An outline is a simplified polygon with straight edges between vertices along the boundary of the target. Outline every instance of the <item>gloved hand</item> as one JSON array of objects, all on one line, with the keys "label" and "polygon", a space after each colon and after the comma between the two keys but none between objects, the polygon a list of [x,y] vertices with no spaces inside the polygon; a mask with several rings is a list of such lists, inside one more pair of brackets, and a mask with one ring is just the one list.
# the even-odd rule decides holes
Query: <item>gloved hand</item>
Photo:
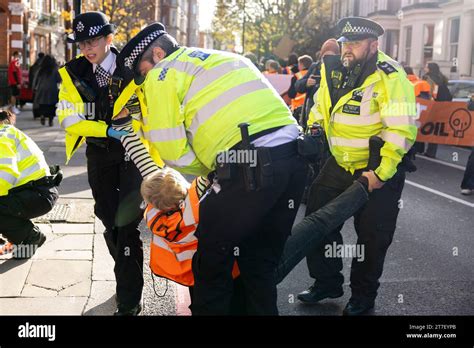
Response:
[{"label": "gloved hand", "polygon": [[120,141],[122,137],[128,135],[129,133],[125,130],[117,130],[109,126],[107,130],[107,136],[113,138],[114,138]]}]

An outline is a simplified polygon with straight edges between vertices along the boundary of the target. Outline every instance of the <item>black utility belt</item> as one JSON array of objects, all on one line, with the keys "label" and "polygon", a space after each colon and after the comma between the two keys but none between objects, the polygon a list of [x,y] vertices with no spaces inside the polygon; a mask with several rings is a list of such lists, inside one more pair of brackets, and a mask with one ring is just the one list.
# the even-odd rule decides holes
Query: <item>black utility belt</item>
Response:
[{"label": "black utility belt", "polygon": [[37,180],[31,181],[20,186],[16,187],[13,188],[9,190],[9,193],[13,193],[18,192],[29,189],[34,189],[43,187],[50,188],[59,186],[59,185],[62,180],[62,172],[61,175],[58,174],[50,176],[46,176]]},{"label": "black utility belt", "polygon": [[216,172],[218,180],[229,180],[234,181],[243,178],[247,192],[264,189],[273,186],[274,180],[274,172],[273,163],[277,161],[294,157],[298,155],[298,148],[296,140],[284,144],[273,147],[261,147],[246,149],[242,149],[234,147],[227,151],[218,154],[216,158]]},{"label": "black utility belt", "polygon": [[89,137],[86,137],[86,143],[89,145],[94,145],[103,148],[108,148],[110,144],[110,139],[108,138]]}]

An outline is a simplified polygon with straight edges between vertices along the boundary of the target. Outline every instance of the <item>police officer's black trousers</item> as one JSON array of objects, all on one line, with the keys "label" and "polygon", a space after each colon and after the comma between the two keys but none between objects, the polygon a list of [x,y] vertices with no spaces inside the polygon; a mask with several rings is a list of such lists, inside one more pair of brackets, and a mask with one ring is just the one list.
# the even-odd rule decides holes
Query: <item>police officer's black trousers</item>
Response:
[{"label": "police officer's black trousers", "polygon": [[274,184],[270,187],[257,191],[246,191],[243,179],[240,175],[236,180],[220,180],[221,190],[217,195],[214,191],[204,199],[200,206],[200,221],[196,234],[199,240],[198,249],[193,258],[193,272],[195,279],[193,299],[193,315],[229,315],[233,284],[231,273],[234,261],[237,260],[240,271],[240,276],[244,286],[246,307],[248,315],[278,315],[276,303],[277,295],[275,273],[286,240],[290,233],[298,208],[304,187],[306,175],[306,166],[296,153],[291,157],[273,162]]},{"label": "police officer's black trousers", "polygon": [[52,209],[58,197],[58,191],[56,187],[42,186],[37,187],[29,187],[18,190],[10,190],[8,195],[0,197],[0,233],[9,240],[12,244],[19,244],[23,241],[34,231],[35,227],[30,219],[46,214]]},{"label": "police officer's black trousers", "polygon": [[114,271],[117,284],[116,290],[118,303],[124,306],[134,306],[140,302],[143,285],[143,249],[138,226],[143,216],[143,210],[139,209],[142,199],[140,193],[141,175],[132,161],[125,161],[125,154],[121,144],[117,141],[108,139],[108,148],[104,148],[88,143],[86,152],[88,169],[88,178],[95,202],[95,214],[102,222],[106,229],[104,236],[110,253],[115,261]]},{"label": "police officer's black trousers", "polygon": [[[396,222],[399,211],[399,202],[404,185],[405,175],[402,169],[380,189],[374,190],[369,196],[369,200],[354,216],[354,225],[357,235],[357,245],[364,245],[364,252],[363,259],[353,258],[350,277],[352,293],[352,297],[368,305],[372,305],[377,295],[377,291],[387,250],[391,243],[396,226]],[[342,224],[326,237],[326,241],[311,251],[307,257],[307,263],[310,275],[314,279],[318,287],[325,289],[336,289],[342,286],[344,278],[341,272],[343,265],[342,258],[325,256],[328,247],[332,247],[334,242],[338,245],[343,243],[341,232]],[[306,213],[307,215],[317,210],[342,193],[364,170],[358,170],[352,175],[337,164],[334,157],[330,157],[319,175],[311,186]]]}]

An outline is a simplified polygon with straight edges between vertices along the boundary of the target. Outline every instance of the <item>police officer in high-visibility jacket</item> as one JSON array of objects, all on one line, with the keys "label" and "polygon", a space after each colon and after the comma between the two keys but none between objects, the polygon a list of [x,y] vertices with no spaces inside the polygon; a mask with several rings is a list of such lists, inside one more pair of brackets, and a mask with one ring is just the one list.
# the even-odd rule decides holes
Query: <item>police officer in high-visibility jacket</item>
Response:
[{"label": "police officer in high-visibility jacket", "polygon": [[118,52],[112,45],[113,35],[115,28],[102,12],[86,12],[75,17],[73,23],[73,32],[68,39],[79,46],[82,54],[73,59],[60,69],[62,82],[59,94],[59,103],[57,112],[60,124],[66,130],[66,156],[68,161],[81,144],[87,143],[86,155],[89,182],[95,202],[95,213],[105,227],[104,237],[110,253],[115,261],[114,271],[117,284],[117,310],[114,315],[137,315],[141,310],[140,304],[143,285],[143,253],[138,226],[142,218],[140,186],[142,180],[139,172],[133,162],[129,161],[119,140],[126,132],[117,131],[110,126],[112,117],[120,113],[126,105],[134,118],[134,128],[140,133],[141,121],[141,113],[146,112],[140,89],[134,80],[116,68],[116,59]]},{"label": "police officer in high-visibility jacket", "polygon": [[45,242],[46,238],[38,226],[33,223],[31,219],[48,213],[53,207],[58,197],[57,187],[60,181],[59,177],[52,176],[50,168],[47,164],[42,151],[32,139],[14,126],[15,116],[11,111],[1,110],[0,117],[0,232],[9,242],[8,247],[0,249],[0,254],[7,252],[12,252],[14,258],[21,259],[30,258],[41,245]]},{"label": "police officer in high-visibility jacket", "polygon": [[[237,259],[246,292],[247,313],[252,314],[277,314],[274,270],[292,226],[304,187],[305,165],[297,155],[296,139],[299,134],[298,126],[282,99],[250,61],[243,57],[232,53],[179,46],[175,39],[166,33],[163,24],[155,23],[144,29],[123,48],[117,63],[146,76],[143,88],[149,113],[145,118],[145,136],[149,142],[152,158],[158,152],[165,163],[183,173],[207,175],[213,185],[200,205],[200,223],[196,233],[199,238],[198,249],[193,258],[195,285],[193,296],[193,315],[208,314],[227,315],[232,294],[232,266]],[[249,144],[242,141],[241,132],[238,126],[245,122],[249,124]],[[238,154],[256,155],[253,168],[251,158],[237,158]]]},{"label": "police officer in high-visibility jacket", "polygon": [[[382,164],[373,171],[368,171],[369,187],[371,194],[369,202],[355,214],[355,229],[358,236],[357,243],[364,246],[364,258],[360,261],[353,259],[350,278],[352,295],[342,314],[349,315],[359,315],[369,312],[373,308],[387,250],[392,241],[399,209],[399,202],[404,184],[405,176],[404,168],[400,163],[415,141],[417,130],[415,124],[416,108],[414,90],[401,66],[378,49],[378,38],[385,30],[375,22],[364,18],[350,17],[339,21],[341,56],[328,56],[324,58],[321,73],[321,83],[311,115],[323,125],[332,155],[311,187],[306,214],[310,214],[337,196],[352,183],[353,179],[365,171],[369,156],[369,137],[376,135],[381,136],[385,142],[380,152]],[[325,251],[336,244],[342,244],[341,227],[331,234],[326,243],[312,252],[307,258],[310,275],[316,281],[309,289],[299,294],[298,298],[305,303],[315,303],[326,298],[336,298],[343,295],[342,259],[325,257]]]}]

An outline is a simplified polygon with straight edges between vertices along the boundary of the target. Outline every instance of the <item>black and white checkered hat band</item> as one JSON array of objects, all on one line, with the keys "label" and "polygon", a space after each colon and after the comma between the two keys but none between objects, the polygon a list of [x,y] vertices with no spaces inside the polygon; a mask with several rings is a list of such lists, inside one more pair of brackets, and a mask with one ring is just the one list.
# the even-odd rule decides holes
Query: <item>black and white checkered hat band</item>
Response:
[{"label": "black and white checkered hat band", "polygon": [[133,66],[138,56],[142,54],[145,49],[147,48],[148,44],[155,40],[155,39],[161,35],[166,33],[167,32],[160,30],[158,30],[151,33],[140,42],[137,45],[132,51],[129,56],[126,59],[125,57],[125,61],[124,65],[130,69],[133,69]]},{"label": "black and white checkered hat band", "polygon": [[97,34],[105,25],[99,25],[97,26],[91,26],[89,29],[89,36],[93,36]]},{"label": "black and white checkered hat band", "polygon": [[374,30],[370,28],[361,26],[353,26],[349,29],[344,28],[341,35],[360,35],[362,34],[378,36],[380,35]]}]

